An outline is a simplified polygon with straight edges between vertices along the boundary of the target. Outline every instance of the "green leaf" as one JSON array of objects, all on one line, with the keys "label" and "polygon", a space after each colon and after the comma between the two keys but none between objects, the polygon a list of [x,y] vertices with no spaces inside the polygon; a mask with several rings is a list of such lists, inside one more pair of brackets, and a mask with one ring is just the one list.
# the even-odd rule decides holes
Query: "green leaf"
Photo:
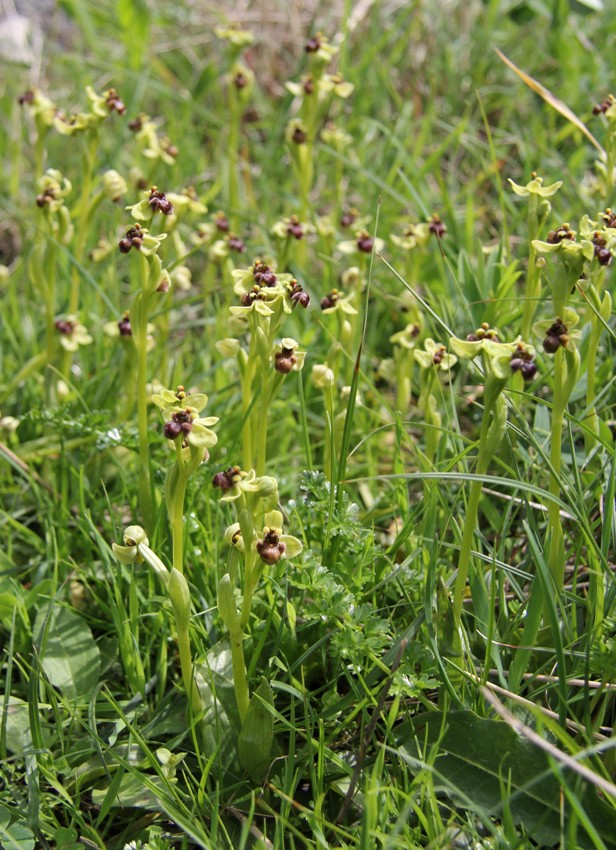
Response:
[{"label": "green leaf", "polygon": [[[22,755],[24,751],[32,747],[30,728],[28,703],[16,696],[9,696],[7,708],[5,745],[8,751]],[[0,700],[0,731],[4,728],[4,704]]]},{"label": "green leaf", "polygon": [[48,613],[43,610],[39,611],[35,624],[34,632],[41,644],[41,661],[43,669],[51,684],[56,687],[68,698],[72,700],[88,698],[99,680],[100,668],[100,654],[89,627],[81,615],[68,608],[57,604]]},{"label": "green leaf", "polygon": [[[481,718],[469,711],[452,712],[446,715],[436,711],[421,715],[405,727],[398,740],[402,757],[412,764],[424,766],[428,760],[428,750],[436,746],[439,752],[433,762],[436,781],[444,784],[448,791],[466,807],[484,816],[497,817],[502,815],[504,797],[515,824],[521,824],[530,837],[541,845],[557,845],[561,836],[561,783],[554,774],[552,763],[547,754],[519,736],[505,722]],[[608,848],[616,848],[616,810],[598,797],[593,786],[578,790],[577,797]],[[578,830],[577,846],[583,848],[595,846],[587,835]],[[578,779],[568,772],[563,770],[564,779],[571,779],[570,788]]]},{"label": "green leaf", "polygon": [[569,0],[569,4],[571,11],[583,14],[587,14],[591,12],[600,12],[604,10],[604,5],[602,0]]},{"label": "green leaf", "polygon": [[[148,785],[146,785],[138,774],[125,774],[114,794],[113,800],[108,803],[109,808],[132,808],[161,811],[161,804],[159,798],[153,789],[160,788],[160,793],[163,797],[167,789],[162,780],[156,776],[148,776]],[[92,800],[95,806],[101,806],[105,801],[110,788],[110,783],[106,787],[92,790]]]},{"label": "green leaf", "polygon": [[16,821],[11,824],[11,812],[4,807],[0,806],[0,845],[3,850],[33,850],[35,842],[33,833],[26,824],[21,821]]},{"label": "green leaf", "polygon": [[265,776],[270,763],[273,743],[274,715],[269,709],[274,707],[274,700],[273,693],[268,681],[264,679],[251,698],[246,716],[238,740],[238,752],[241,765],[255,781],[260,782]]},{"label": "green leaf", "polygon": [[237,754],[237,737],[240,727],[240,723],[233,679],[231,649],[228,641],[220,641],[208,652],[205,661],[196,665],[195,679],[201,695],[203,703],[206,707],[202,722],[203,750],[206,756],[213,759],[213,771],[221,778],[226,772],[240,773]]},{"label": "green leaf", "polygon": [[147,4],[144,0],[117,0],[117,18],[122,30],[122,39],[127,49],[130,66],[134,69],[138,69],[142,66],[145,52],[149,41],[150,15]]},{"label": "green leaf", "polygon": [[83,845],[78,840],[78,832],[73,828],[59,827],[54,834],[54,840],[56,844],[56,850],[83,850]]}]

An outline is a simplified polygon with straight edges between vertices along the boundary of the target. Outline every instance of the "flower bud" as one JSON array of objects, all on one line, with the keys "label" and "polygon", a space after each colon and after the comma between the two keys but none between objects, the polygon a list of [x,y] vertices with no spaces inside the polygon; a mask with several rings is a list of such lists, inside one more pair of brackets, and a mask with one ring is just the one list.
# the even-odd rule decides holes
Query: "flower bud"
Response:
[{"label": "flower bud", "polygon": [[314,364],[311,375],[314,386],[319,389],[323,389],[334,386],[335,376],[333,371],[326,364]]},{"label": "flower bud", "polygon": [[231,633],[235,631],[239,628],[239,620],[235,600],[234,593],[229,574],[227,572],[221,579],[218,584],[217,593],[217,602],[220,615],[226,627]]},{"label": "flower bud", "polygon": [[191,607],[190,604],[190,591],[186,580],[182,574],[174,567],[170,574],[167,588],[174,612],[178,629],[187,629],[189,624]]},{"label": "flower bud", "polygon": [[124,544],[128,546],[137,546],[142,545],[149,546],[149,541],[143,528],[137,525],[126,527],[123,537]]},{"label": "flower bud", "polygon": [[106,197],[114,202],[118,202],[127,191],[128,187],[125,179],[120,175],[118,171],[112,169],[105,172],[102,179],[103,189]]}]

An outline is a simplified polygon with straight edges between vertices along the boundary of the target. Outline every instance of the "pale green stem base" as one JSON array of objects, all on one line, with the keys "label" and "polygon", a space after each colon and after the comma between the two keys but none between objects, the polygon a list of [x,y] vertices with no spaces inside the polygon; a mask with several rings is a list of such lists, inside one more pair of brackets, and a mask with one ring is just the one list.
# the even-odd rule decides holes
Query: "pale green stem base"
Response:
[{"label": "pale green stem base", "polygon": [[243,647],[243,635],[242,630],[238,628],[230,633],[230,639],[232,658],[232,667],[237,705],[241,723],[243,724],[248,710],[249,702],[249,691],[247,679]]}]

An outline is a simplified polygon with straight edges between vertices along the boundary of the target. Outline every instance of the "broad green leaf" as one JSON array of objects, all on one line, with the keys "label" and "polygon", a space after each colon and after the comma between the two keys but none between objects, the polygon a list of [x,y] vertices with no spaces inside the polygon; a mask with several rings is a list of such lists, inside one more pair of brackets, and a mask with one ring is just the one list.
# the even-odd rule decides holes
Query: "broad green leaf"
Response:
[{"label": "broad green leaf", "polygon": [[21,821],[16,821],[11,824],[11,812],[4,807],[0,806],[0,847],[4,850],[33,850],[35,844],[34,835],[27,825]]},{"label": "broad green leaf", "polygon": [[54,840],[56,844],[56,850],[82,850],[83,846],[78,840],[78,832],[73,828],[59,827],[54,834]]},{"label": "broad green leaf", "polygon": [[[56,604],[51,610],[47,620],[47,612],[43,609],[38,614],[35,625],[34,633],[41,642],[41,659],[43,669],[52,685],[56,686],[68,699],[87,699],[99,680],[100,668],[100,654],[89,627],[82,616],[70,609]],[[46,630],[45,635],[41,631],[44,626]]]},{"label": "broad green leaf", "polygon": [[240,724],[232,672],[232,661],[229,641],[220,641],[208,652],[205,660],[196,666],[195,678],[203,703],[206,707],[202,722],[203,738],[203,750],[208,758],[213,758],[213,771],[221,777],[228,772],[240,773],[237,752],[237,738],[240,728]]},{"label": "broad green leaf", "polygon": [[[425,765],[432,747],[438,746],[438,754],[433,763],[436,784],[441,784],[464,806],[485,816],[499,817],[503,810],[503,789],[507,789],[506,801],[514,822],[522,825],[530,837],[541,845],[557,845],[561,836],[561,785],[554,773],[552,764],[546,753],[517,735],[513,729],[502,721],[481,718],[468,710],[445,714],[435,711],[420,716],[404,727],[399,739],[400,755],[413,765]],[[608,848],[616,848],[616,809],[597,796],[594,786],[576,791],[581,804]],[[595,846],[579,826],[576,842],[581,849]],[[564,781],[570,780],[570,787],[577,785],[577,778],[565,770]]]},{"label": "broad green leaf", "polygon": [[[146,786],[138,774],[126,774],[122,779],[111,804],[110,808],[133,808],[160,811],[161,807],[158,797],[151,788]],[[107,796],[110,786],[109,783],[106,787],[92,790],[92,801],[97,806],[102,805]],[[156,776],[148,776],[148,784],[156,788],[160,787],[161,797],[166,793],[166,789],[161,779]]]},{"label": "broad green leaf", "polygon": [[569,4],[572,11],[577,13],[586,14],[590,12],[600,12],[604,10],[604,3],[600,0],[569,0]]},{"label": "broad green leaf", "polygon": [[273,741],[274,716],[268,707],[273,708],[274,704],[273,692],[268,682],[264,679],[251,698],[248,709],[238,740],[238,752],[241,765],[255,781],[262,781],[270,764]]},{"label": "broad green leaf", "polygon": [[0,730],[6,728],[5,746],[9,752],[22,754],[32,746],[30,731],[28,703],[17,697],[10,696],[8,700],[6,723],[5,728],[4,708],[3,701],[0,699]]}]

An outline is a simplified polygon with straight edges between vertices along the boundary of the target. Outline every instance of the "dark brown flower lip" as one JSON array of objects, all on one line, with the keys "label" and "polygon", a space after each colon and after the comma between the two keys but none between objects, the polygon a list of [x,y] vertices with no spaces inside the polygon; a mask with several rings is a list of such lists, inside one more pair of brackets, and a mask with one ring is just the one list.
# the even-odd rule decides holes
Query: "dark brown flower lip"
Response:
[{"label": "dark brown flower lip", "polygon": [[213,479],[212,484],[215,487],[219,488],[224,491],[231,489],[237,482],[240,479],[241,471],[239,466],[234,466],[228,468],[225,470],[216,474]]},{"label": "dark brown flower lip", "polygon": [[340,292],[336,289],[334,289],[329,293],[321,300],[320,305],[322,310],[328,309],[335,306],[340,298]]},{"label": "dark brown flower lip", "polygon": [[442,222],[438,214],[434,213],[430,219],[428,223],[429,231],[439,239],[443,237],[447,233],[447,229],[446,225]]}]

